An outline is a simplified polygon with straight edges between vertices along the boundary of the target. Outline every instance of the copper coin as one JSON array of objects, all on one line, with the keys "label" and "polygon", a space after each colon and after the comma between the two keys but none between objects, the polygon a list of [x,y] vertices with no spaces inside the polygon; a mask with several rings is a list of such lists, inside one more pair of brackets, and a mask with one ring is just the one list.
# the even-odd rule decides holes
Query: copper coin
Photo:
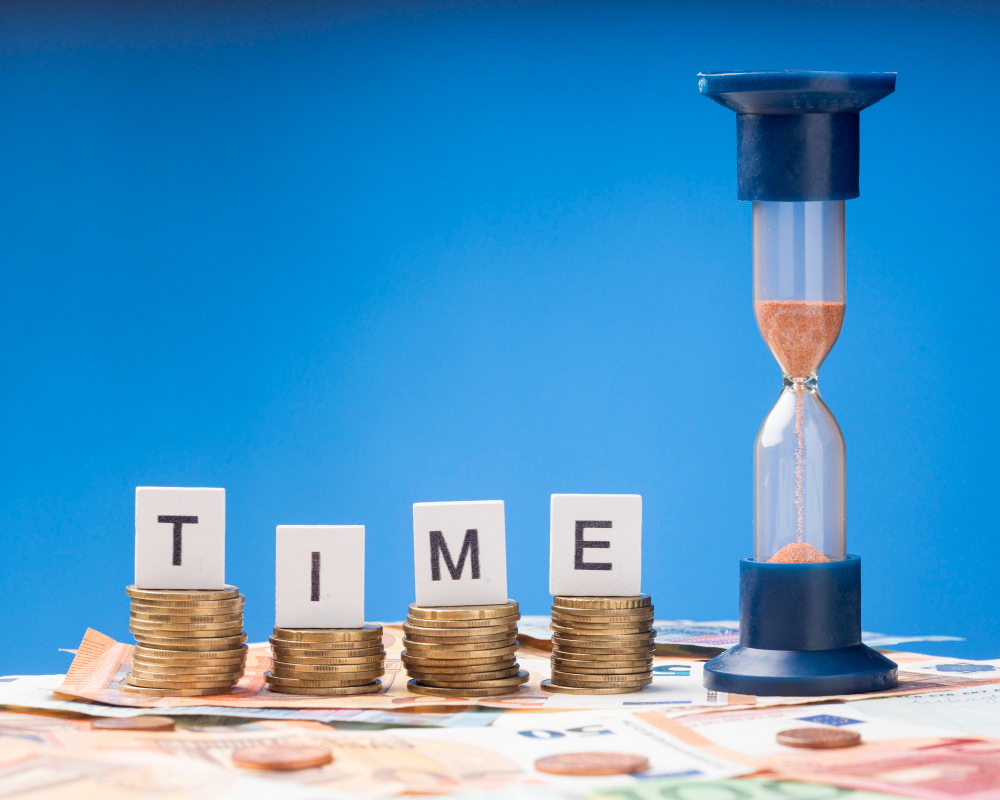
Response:
[{"label": "copper coin", "polygon": [[534,765],[536,770],[550,774],[580,776],[603,776],[638,773],[649,769],[649,762],[646,757],[634,754],[611,752],[580,752],[554,755],[537,759]]},{"label": "copper coin", "polygon": [[778,743],[786,746],[815,749],[826,749],[850,747],[861,744],[861,735],[855,731],[832,728],[801,728],[786,730],[778,733],[776,738]]},{"label": "copper coin", "polygon": [[333,761],[332,751],[327,747],[307,745],[272,745],[239,749],[232,754],[232,762],[236,766],[248,769],[278,771],[292,771],[320,767]]},{"label": "copper coin", "polygon": [[148,715],[142,715],[125,718],[100,718],[91,720],[91,729],[107,730],[156,731],[156,732],[171,731],[175,729],[175,721],[168,717]]}]

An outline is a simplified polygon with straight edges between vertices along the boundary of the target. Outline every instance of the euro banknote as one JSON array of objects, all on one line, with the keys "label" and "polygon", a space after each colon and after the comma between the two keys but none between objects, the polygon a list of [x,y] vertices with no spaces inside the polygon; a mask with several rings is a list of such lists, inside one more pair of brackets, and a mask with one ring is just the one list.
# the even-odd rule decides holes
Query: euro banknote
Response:
[{"label": "euro banknote", "polygon": [[[192,766],[206,765],[241,775],[231,758],[236,749],[275,745],[319,745],[329,749],[334,757],[330,765],[281,775],[283,785],[301,785],[342,796],[372,796],[487,792],[503,798],[516,789],[549,788],[557,795],[580,797],[608,780],[603,777],[551,775],[534,769],[536,758],[577,752],[598,738],[601,750],[645,757],[650,765],[644,775],[685,775],[716,779],[749,772],[747,765],[699,750],[628,713],[603,720],[584,735],[561,722],[558,714],[523,714],[524,724],[519,727],[456,729],[401,729],[390,731],[336,731],[319,724],[261,723],[244,726],[135,735],[132,731],[89,730],[85,723],[48,717],[0,714],[0,752],[30,739],[33,759],[44,758],[53,763],[69,756],[75,765],[101,764],[130,757],[152,764],[151,759],[171,758],[185,772]],[[152,795],[148,781],[141,787],[146,796]],[[16,726],[5,722],[7,717],[19,717]],[[27,769],[23,765],[16,772],[23,778]],[[286,796],[275,783],[275,796]],[[0,797],[4,777],[0,767]],[[77,796],[62,790],[61,796]]]},{"label": "euro banknote", "polygon": [[752,778],[695,781],[674,778],[670,779],[653,779],[621,786],[606,787],[593,793],[588,800],[890,800],[891,795],[873,792],[805,783]]}]

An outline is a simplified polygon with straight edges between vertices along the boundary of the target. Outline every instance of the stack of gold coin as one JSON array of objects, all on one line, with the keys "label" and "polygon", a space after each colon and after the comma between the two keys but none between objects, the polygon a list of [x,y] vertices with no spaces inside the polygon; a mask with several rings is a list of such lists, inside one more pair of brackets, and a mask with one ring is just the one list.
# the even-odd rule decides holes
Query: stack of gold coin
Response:
[{"label": "stack of gold coin", "polygon": [[132,668],[118,687],[125,693],[153,696],[198,696],[225,693],[243,677],[246,658],[246,636],[243,630],[244,597],[234,585],[217,590],[185,590],[141,589],[131,584],[125,591],[131,599],[130,630],[136,639]]},{"label": "stack of gold coin", "polygon": [[410,605],[407,620],[403,626],[404,631],[402,660],[411,679],[406,686],[411,692],[428,695],[467,697],[488,697],[513,693],[528,679],[528,673],[520,669],[516,661],[518,604],[509,599],[507,604],[472,606],[430,607]]},{"label": "stack of gold coin", "polygon": [[552,646],[551,679],[542,682],[542,689],[553,692],[580,694],[617,694],[634,692],[651,683],[655,635],[652,630],[653,608],[649,595],[606,597],[554,597],[551,614]]},{"label": "stack of gold coin", "polygon": [[382,688],[380,679],[385,670],[385,652],[382,640],[382,625],[366,622],[362,628],[326,628],[294,629],[275,627],[270,640],[272,651],[271,669],[264,675],[271,691],[291,694],[328,696],[341,695],[357,695],[377,692]]}]

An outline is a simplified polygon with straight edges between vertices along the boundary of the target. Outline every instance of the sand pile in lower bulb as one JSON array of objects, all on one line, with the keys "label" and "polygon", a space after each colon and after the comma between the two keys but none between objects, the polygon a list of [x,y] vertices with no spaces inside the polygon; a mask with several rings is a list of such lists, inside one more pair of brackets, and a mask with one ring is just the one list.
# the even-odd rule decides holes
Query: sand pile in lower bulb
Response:
[{"label": "sand pile in lower bulb", "polygon": [[768,563],[810,563],[829,562],[830,559],[809,543],[799,542],[793,542],[784,546],[768,560]]}]

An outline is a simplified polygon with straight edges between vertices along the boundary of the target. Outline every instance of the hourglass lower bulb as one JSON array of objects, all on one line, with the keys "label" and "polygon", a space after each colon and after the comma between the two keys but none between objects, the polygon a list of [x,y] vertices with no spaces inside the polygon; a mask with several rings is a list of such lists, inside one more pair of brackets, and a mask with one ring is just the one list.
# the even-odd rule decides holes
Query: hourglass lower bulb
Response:
[{"label": "hourglass lower bulb", "polygon": [[740,644],[705,664],[704,683],[710,689],[746,694],[810,696],[874,691],[896,683],[896,665],[860,642],[860,558],[845,552],[845,443],[839,426],[819,393],[818,372],[841,332],[845,314],[845,200],[858,196],[859,112],[894,91],[895,75],[798,72],[747,72],[700,74],[699,91],[737,113],[739,199],[753,201],[753,262],[754,310],[759,331],[782,371],[782,392],[758,431],[754,447],[754,555],[740,563]]}]

